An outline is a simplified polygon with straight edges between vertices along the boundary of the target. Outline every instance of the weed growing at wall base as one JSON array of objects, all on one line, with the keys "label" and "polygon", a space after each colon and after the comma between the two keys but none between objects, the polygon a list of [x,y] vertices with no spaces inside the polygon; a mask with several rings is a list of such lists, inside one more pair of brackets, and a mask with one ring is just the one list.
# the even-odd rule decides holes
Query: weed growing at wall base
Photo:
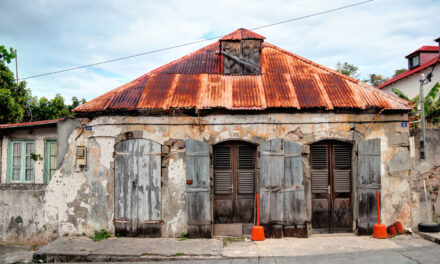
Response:
[{"label": "weed growing at wall base", "polygon": [[96,242],[106,239],[110,238],[111,234],[104,229],[99,230],[101,231],[95,231],[95,235],[91,237],[90,238],[95,242]]}]

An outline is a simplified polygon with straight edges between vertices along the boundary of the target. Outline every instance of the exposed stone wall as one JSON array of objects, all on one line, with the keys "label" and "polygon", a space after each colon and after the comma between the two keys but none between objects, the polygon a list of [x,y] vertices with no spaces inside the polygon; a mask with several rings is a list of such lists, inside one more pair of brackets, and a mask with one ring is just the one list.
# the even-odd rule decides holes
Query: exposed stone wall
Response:
[{"label": "exposed stone wall", "polygon": [[431,208],[431,215],[434,221],[440,222],[440,152],[440,129],[426,129],[426,159],[420,159],[420,153],[421,129],[416,129],[411,131],[411,135],[414,139],[414,156],[412,159],[412,165],[411,178],[412,190],[413,218],[414,226],[421,222],[427,222],[426,202],[424,193],[423,180],[425,180],[428,194],[428,207]]},{"label": "exposed stone wall", "polygon": [[[402,127],[401,122],[407,120],[407,114],[378,115],[370,114],[299,113],[293,114],[217,115],[202,117],[174,116],[170,117],[120,116],[105,116],[92,119],[78,119],[82,126],[75,128],[66,141],[68,147],[64,155],[63,163],[46,188],[42,212],[46,226],[55,226],[57,235],[92,234],[94,230],[104,228],[113,232],[114,199],[113,195],[114,185],[114,145],[119,141],[132,138],[143,138],[155,141],[162,145],[162,217],[164,222],[162,226],[162,235],[168,237],[178,236],[186,231],[187,225],[185,152],[185,140],[189,138],[202,141],[212,145],[227,140],[246,140],[259,144],[267,140],[281,138],[303,144],[304,183],[306,192],[308,220],[311,218],[311,192],[309,158],[309,144],[322,140],[333,139],[351,142],[353,146],[353,189],[354,225],[357,211],[356,183],[357,167],[356,148],[359,141],[380,137],[382,150],[382,219],[386,225],[400,220],[404,225],[411,225],[411,197],[409,183],[409,169],[405,168],[409,161],[408,128]],[[75,164],[76,146],[87,146],[87,167],[80,171]],[[87,124],[92,130],[83,129]]]}]

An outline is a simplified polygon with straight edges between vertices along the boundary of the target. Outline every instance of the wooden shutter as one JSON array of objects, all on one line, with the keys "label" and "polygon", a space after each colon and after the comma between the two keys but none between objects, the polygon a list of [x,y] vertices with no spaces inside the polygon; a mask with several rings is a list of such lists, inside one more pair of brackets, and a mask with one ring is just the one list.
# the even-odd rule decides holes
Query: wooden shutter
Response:
[{"label": "wooden shutter", "polygon": [[210,176],[209,145],[203,142],[190,139],[185,142],[186,148],[186,177],[187,181],[192,181],[192,183],[187,185],[188,226],[188,235],[190,238],[205,237],[211,237],[211,229],[210,188]]},{"label": "wooden shutter", "polygon": [[374,226],[377,222],[376,191],[380,192],[381,186],[381,155],[380,138],[360,142],[358,145],[358,197],[359,201],[358,214],[358,235],[372,234]]},{"label": "wooden shutter", "polygon": [[149,140],[139,139],[139,157],[138,161],[139,169],[137,189],[137,199],[138,211],[137,215],[138,227],[138,236],[153,237],[161,237],[161,226],[160,221],[162,220],[161,215],[161,146],[159,143]]},{"label": "wooden shutter", "polygon": [[214,161],[215,185],[214,183],[215,191],[214,189],[215,194],[232,194],[232,176],[231,153],[231,146],[217,146],[215,153]]},{"label": "wooden shutter", "polygon": [[136,236],[161,237],[161,228],[160,224],[161,218],[161,147],[159,143],[150,140],[142,139],[134,139],[120,142],[115,145],[115,232],[127,236]]},{"label": "wooden shutter", "polygon": [[137,202],[136,191],[138,168],[138,161],[136,153],[138,148],[138,142],[135,140],[129,140],[120,142],[115,145],[115,218],[115,233],[125,236],[137,236]]},{"label": "wooden shutter", "polygon": [[351,149],[350,145],[342,144],[333,144],[333,151],[334,163],[333,167],[334,175],[334,188],[335,188],[334,192],[339,193],[347,193],[351,192],[351,183],[350,179],[351,171]]},{"label": "wooden shutter", "polygon": [[305,219],[305,207],[304,188],[302,182],[303,177],[301,155],[301,146],[295,143],[279,139],[276,139],[267,141],[261,145],[261,162],[260,185],[260,221],[264,224],[291,224],[294,222],[303,222]]},{"label": "wooden shutter", "polygon": [[287,223],[303,223],[306,219],[306,213],[305,198],[303,182],[303,173],[301,151],[301,145],[288,141],[284,140],[284,172],[285,170],[284,179],[284,221]]},{"label": "wooden shutter", "polygon": [[312,193],[328,193],[328,185],[329,187],[328,178],[328,149],[327,145],[312,145],[311,150],[312,156],[311,154],[312,178]]},{"label": "wooden shutter", "polygon": [[238,145],[238,167],[237,171],[238,177],[238,194],[253,194],[255,187],[255,160],[254,162],[255,157],[254,150],[255,150],[254,146],[248,146]]}]

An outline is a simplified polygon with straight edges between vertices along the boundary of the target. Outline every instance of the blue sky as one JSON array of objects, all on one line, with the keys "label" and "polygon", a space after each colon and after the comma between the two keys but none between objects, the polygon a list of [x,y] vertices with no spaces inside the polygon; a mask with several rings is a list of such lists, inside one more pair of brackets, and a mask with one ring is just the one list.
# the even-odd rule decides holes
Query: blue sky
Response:
[{"label": "blue sky", "polygon": [[[227,34],[240,27],[251,28],[355,3],[361,1],[343,0],[326,1],[322,0],[296,1],[273,0],[269,1],[234,0],[222,1],[165,0],[161,1],[129,1],[37,0],[33,1],[19,0],[0,0],[0,44],[18,49],[19,78],[25,77],[144,52],[200,39]],[[440,0],[410,0],[398,1],[376,0],[364,5],[255,31],[266,37],[266,41],[333,69],[338,61],[351,63],[358,66],[363,76],[373,73],[391,76],[395,69],[407,67],[404,56],[423,45],[436,45],[433,39],[440,37]],[[136,78],[149,71],[210,43],[198,44],[93,67],[27,80],[34,95],[52,97],[58,92],[67,98],[75,96],[89,100]],[[15,69],[15,63],[10,63],[11,69]]]}]

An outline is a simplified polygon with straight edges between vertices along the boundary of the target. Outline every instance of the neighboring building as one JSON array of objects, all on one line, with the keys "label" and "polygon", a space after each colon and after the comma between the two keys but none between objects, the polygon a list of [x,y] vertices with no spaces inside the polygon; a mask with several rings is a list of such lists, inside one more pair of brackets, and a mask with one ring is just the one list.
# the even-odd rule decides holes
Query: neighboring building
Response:
[{"label": "neighboring building", "polygon": [[[426,84],[424,87],[425,96],[436,82],[440,82],[440,55],[439,51],[440,42],[440,38],[435,40],[439,45],[437,46],[423,46],[405,57],[408,61],[408,70],[380,85],[377,88],[381,89],[386,92],[394,94],[392,89],[396,88],[404,92],[409,98],[413,98],[419,94],[421,74],[423,74],[426,78],[431,71],[433,75],[430,83]],[[434,72],[432,70],[434,66]]]},{"label": "neighboring building", "polygon": [[[44,202],[33,209],[43,218],[23,220],[22,227],[37,226],[21,236],[23,240],[35,237],[45,240],[64,235],[85,234],[104,228],[116,234],[131,236],[174,237],[188,232],[189,237],[210,237],[214,235],[238,235],[249,232],[255,221],[255,194],[260,193],[260,219],[268,236],[308,236],[316,232],[343,232],[370,233],[377,220],[375,192],[380,190],[382,221],[387,225],[399,220],[406,226],[412,226],[411,206],[408,116],[411,106],[408,102],[265,42],[262,36],[244,29],[239,29],[212,44],[150,72],[75,109],[77,119],[66,119],[58,125],[58,169],[45,189]],[[12,234],[2,231],[2,239],[7,240]]]}]

